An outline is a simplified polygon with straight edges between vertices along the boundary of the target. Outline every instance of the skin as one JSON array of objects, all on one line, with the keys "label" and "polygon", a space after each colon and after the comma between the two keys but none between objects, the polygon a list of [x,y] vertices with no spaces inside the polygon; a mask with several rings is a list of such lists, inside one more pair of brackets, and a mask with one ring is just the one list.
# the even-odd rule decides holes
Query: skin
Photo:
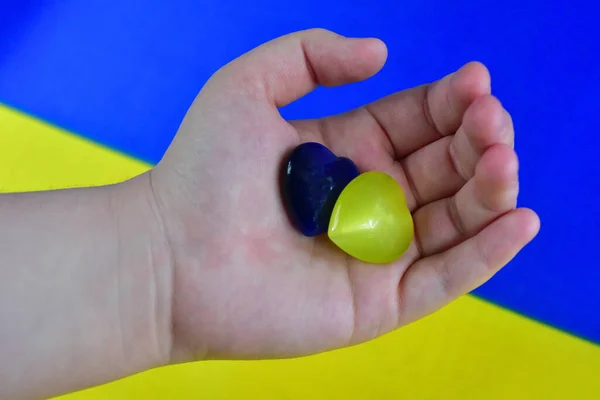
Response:
[{"label": "skin", "polygon": [[[302,356],[362,343],[426,316],[487,281],[537,235],[540,220],[532,210],[517,208],[518,166],[511,116],[490,92],[490,75],[483,65],[472,62],[437,82],[396,93],[356,110],[318,120],[285,121],[277,110],[321,85],[338,86],[366,79],[382,69],[388,51],[378,39],[349,39],[324,30],[309,30],[278,38],[238,58],[215,73],[194,101],[165,157],[152,171],[120,184],[107,187],[0,196],[0,398],[30,398],[47,397],[95,385],[165,364],[210,359],[258,359]],[[376,170],[391,174],[403,188],[416,225],[416,237],[406,254],[394,264],[373,266],[349,258],[324,238],[305,238],[291,227],[281,201],[278,178],[284,155],[306,140],[321,142],[338,155],[352,158],[362,172]]]}]

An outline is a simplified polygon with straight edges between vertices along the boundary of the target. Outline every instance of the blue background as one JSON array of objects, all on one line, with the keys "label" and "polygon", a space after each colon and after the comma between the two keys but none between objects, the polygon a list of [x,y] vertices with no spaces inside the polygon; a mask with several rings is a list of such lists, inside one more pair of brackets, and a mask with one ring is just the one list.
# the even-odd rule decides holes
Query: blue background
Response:
[{"label": "blue background", "polygon": [[157,163],[169,144],[189,104],[211,74],[223,64],[267,40],[289,32],[312,27],[328,28],[349,36],[377,36],[389,46],[389,61],[382,72],[367,82],[336,89],[321,89],[282,110],[289,118],[312,117],[343,111],[404,88],[434,80],[472,60],[482,61],[491,69],[494,91],[514,117],[521,168],[521,204],[535,208],[543,219],[540,236],[494,279],[475,292],[479,296],[600,344],[600,291],[596,290],[600,277],[597,248],[600,237],[600,213],[597,207],[600,184],[598,116],[600,109],[600,74],[597,64],[600,36],[600,12],[593,2],[562,1],[554,2],[509,0],[500,2],[450,1],[356,1],[306,0],[301,2],[265,1],[148,1],[0,0],[0,101],[148,162]]}]

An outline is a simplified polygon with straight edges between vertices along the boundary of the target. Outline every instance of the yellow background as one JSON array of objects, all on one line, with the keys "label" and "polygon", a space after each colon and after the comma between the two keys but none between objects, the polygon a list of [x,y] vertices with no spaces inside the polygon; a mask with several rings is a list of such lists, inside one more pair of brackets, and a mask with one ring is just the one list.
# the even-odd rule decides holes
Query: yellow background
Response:
[{"label": "yellow background", "polygon": [[[62,400],[125,399],[181,399],[192,398],[221,399],[509,399],[600,399],[600,347],[533,321],[470,296],[466,296],[432,316],[370,343],[352,348],[295,360],[248,362],[201,362],[149,371],[123,380],[63,397]],[[149,166],[0,105],[0,191],[7,192],[52,189],[119,182],[147,170]]]}]

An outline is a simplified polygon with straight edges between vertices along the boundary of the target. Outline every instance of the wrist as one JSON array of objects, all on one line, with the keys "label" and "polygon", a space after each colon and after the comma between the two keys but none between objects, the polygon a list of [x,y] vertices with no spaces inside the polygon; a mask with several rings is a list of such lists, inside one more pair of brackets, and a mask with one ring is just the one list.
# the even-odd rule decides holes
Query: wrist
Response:
[{"label": "wrist", "polygon": [[154,211],[153,198],[145,183],[146,175],[121,184],[105,187],[4,195],[0,199],[0,244],[0,335],[3,339],[0,343],[0,362],[0,398],[25,396],[44,398],[96,385],[168,363],[171,344],[171,270],[170,253]]},{"label": "wrist", "polygon": [[173,265],[170,248],[163,226],[162,217],[154,195],[149,173],[145,173],[128,181],[110,188],[112,192],[110,202],[117,227],[119,254],[119,280],[122,284],[119,291],[124,353],[124,357],[129,358],[132,373],[168,364],[170,359],[172,343],[172,285]]}]

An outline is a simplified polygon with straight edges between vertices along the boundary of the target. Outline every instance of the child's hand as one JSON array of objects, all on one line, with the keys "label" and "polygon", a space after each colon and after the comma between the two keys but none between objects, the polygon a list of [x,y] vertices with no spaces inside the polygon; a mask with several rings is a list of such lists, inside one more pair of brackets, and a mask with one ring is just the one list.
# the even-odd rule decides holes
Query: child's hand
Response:
[{"label": "child's hand", "polygon": [[[375,39],[346,39],[327,31],[311,30],[279,38],[239,58],[216,73],[196,99],[164,159],[154,170],[121,184],[95,188],[0,195],[0,355],[0,398],[46,398],[113,380],[174,361],[211,358],[255,358],[300,356],[366,341],[429,314],[488,280],[537,234],[540,221],[533,211],[515,208],[518,187],[517,166],[511,117],[491,94],[488,71],[475,62],[434,84],[410,89],[348,113],[319,120],[284,121],[277,109],[320,85],[335,86],[366,79],[381,69],[386,57],[385,45]],[[405,190],[415,223],[415,240],[404,256],[392,265],[367,265],[348,257],[325,238],[305,238],[292,227],[282,205],[278,180],[284,155],[306,140],[322,142],[338,155],[352,158],[362,172],[375,169],[392,175]]]},{"label": "child's hand", "polygon": [[[304,355],[366,341],[431,313],[486,281],[536,235],[540,224],[534,211],[515,208],[518,189],[518,160],[513,148],[514,135],[511,116],[490,93],[490,79],[486,68],[475,62],[435,83],[400,92],[362,108],[320,120],[285,121],[277,110],[321,85],[332,86],[363,80],[375,74],[383,65],[387,55],[384,44],[374,39],[347,39],[320,29],[289,35],[261,46],[218,71],[199,94],[164,159],[151,173],[151,180],[173,261],[173,359],[282,357]],[[416,239],[406,254],[393,265],[367,265],[348,257],[324,238],[311,239],[301,236],[290,224],[281,202],[278,178],[284,154],[306,140],[322,142],[338,155],[352,158],[361,171],[380,170],[396,178],[405,191],[416,224]]]}]

